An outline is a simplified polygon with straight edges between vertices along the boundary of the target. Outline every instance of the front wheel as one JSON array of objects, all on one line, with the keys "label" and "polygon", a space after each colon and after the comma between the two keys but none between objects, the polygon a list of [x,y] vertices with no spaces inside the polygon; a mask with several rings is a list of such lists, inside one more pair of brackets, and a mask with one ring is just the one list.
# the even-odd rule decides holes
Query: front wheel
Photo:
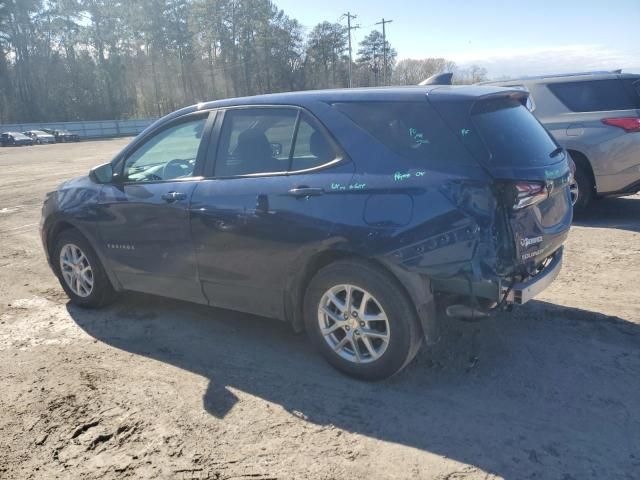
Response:
[{"label": "front wheel", "polygon": [[351,376],[368,380],[379,380],[396,374],[412,360],[421,345],[422,337],[415,308],[405,292],[389,274],[363,261],[348,260],[334,263],[320,270],[312,280],[305,295],[305,321],[307,333],[316,347],[333,367]]},{"label": "front wheel", "polygon": [[60,283],[71,302],[79,306],[90,308],[99,308],[111,302],[116,294],[97,255],[87,240],[78,232],[74,230],[68,230],[62,232],[55,241],[53,260]]}]

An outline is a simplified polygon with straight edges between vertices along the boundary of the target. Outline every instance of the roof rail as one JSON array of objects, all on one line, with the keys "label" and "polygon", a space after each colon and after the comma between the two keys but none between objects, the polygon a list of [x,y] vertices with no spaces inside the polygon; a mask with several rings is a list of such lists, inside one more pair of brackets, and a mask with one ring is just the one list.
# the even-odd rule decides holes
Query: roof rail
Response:
[{"label": "roof rail", "polygon": [[521,80],[534,80],[550,78],[568,77],[577,76],[595,75],[610,74],[621,74],[623,69],[617,69],[608,71],[604,70],[600,71],[593,71],[577,72],[558,74],[537,75],[533,76],[525,76],[510,78],[502,80],[493,80],[489,81],[479,82],[478,85],[489,83],[512,81]]}]

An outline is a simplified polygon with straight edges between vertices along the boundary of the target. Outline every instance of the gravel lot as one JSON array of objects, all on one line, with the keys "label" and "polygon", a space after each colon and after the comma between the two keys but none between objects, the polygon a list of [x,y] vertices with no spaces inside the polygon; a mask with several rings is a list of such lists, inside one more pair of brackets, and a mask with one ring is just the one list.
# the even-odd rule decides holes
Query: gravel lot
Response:
[{"label": "gravel lot", "polygon": [[370,384],[353,381],[334,372],[311,348],[308,340],[275,321],[148,296],[128,294],[106,311],[86,311],[70,306],[45,261],[37,229],[43,195],[65,179],[86,173],[90,167],[109,160],[129,140],[0,149],[0,479],[48,478],[285,479],[369,478],[374,479],[631,479],[640,477],[640,196],[598,202],[589,216],[571,230],[563,274],[540,298],[508,315],[473,324],[449,321],[442,341],[431,351],[424,350],[405,372],[386,382]]}]

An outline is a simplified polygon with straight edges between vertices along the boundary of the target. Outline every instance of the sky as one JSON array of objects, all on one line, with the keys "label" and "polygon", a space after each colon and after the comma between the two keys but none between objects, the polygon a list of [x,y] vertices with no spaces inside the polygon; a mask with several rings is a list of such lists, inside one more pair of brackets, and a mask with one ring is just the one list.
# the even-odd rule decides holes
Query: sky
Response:
[{"label": "sky", "polygon": [[398,60],[409,58],[442,57],[455,61],[460,67],[476,64],[487,69],[489,78],[613,69],[640,73],[640,0],[559,0],[551,1],[531,0],[527,1],[505,0],[318,0],[274,0],[275,4],[310,30],[315,25],[323,21],[347,21],[339,18],[348,10],[359,17],[353,22],[362,26],[353,32],[355,45],[371,30],[382,28],[374,24],[383,18],[393,20],[387,27],[387,38],[398,53]]}]

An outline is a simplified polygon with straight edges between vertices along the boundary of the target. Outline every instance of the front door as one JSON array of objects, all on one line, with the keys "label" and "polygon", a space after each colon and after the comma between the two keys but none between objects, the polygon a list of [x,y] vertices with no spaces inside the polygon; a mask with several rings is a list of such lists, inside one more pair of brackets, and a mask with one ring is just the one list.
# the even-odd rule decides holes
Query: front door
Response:
[{"label": "front door", "polygon": [[145,292],[197,302],[206,303],[200,288],[193,244],[190,233],[189,216],[189,202],[200,177],[194,176],[199,159],[199,152],[208,113],[187,117],[167,126],[145,141],[124,160],[120,180],[103,188],[99,203],[100,233],[105,250],[116,276],[125,289]]}]

